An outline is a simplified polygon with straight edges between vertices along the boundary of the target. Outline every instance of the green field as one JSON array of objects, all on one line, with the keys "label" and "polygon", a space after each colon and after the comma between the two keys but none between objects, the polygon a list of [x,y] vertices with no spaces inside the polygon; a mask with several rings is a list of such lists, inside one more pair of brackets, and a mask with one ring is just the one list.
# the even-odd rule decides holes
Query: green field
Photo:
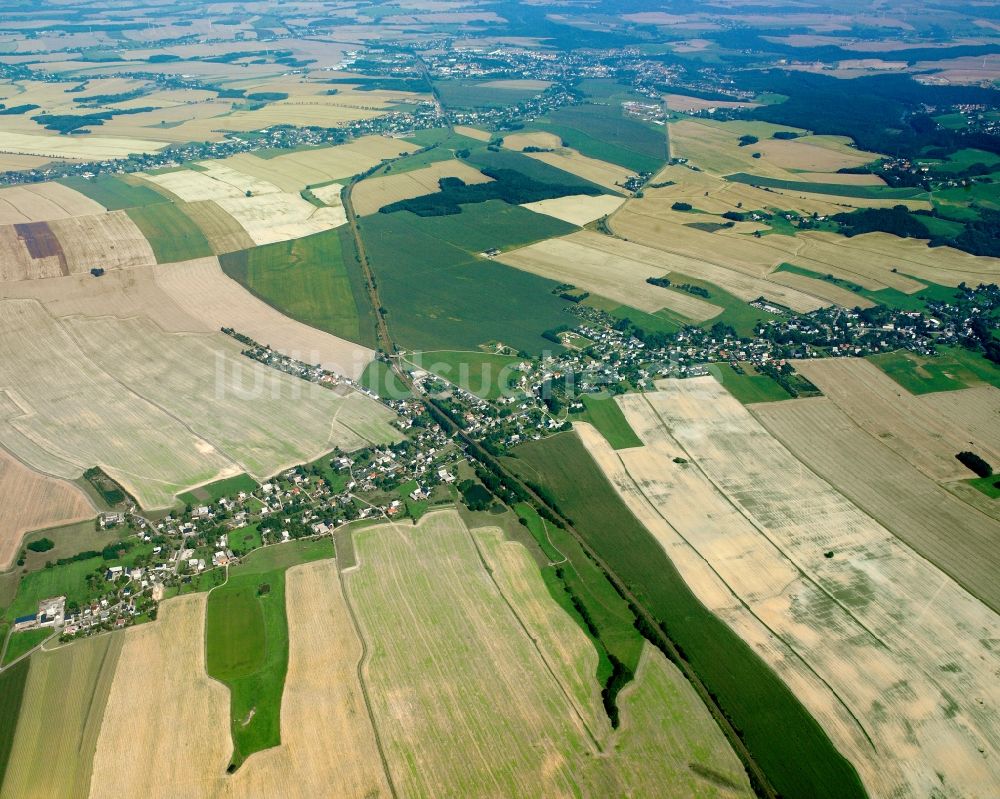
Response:
[{"label": "green field", "polygon": [[122,178],[111,175],[104,175],[93,178],[71,177],[59,179],[59,182],[83,194],[111,211],[153,205],[168,203],[168,199],[150,187],[143,185],[133,185]]},{"label": "green field", "polygon": [[586,409],[582,414],[574,415],[573,420],[591,422],[614,449],[620,449],[641,446],[642,442],[630,426],[614,397],[604,396],[582,395],[582,401]]},{"label": "green field", "polygon": [[709,370],[737,400],[744,404],[779,401],[792,398],[789,393],[770,377],[756,373],[738,374],[729,363],[718,363],[708,366]]},{"label": "green field", "polygon": [[616,164],[638,172],[655,172],[665,163],[667,156],[665,126],[655,126],[625,115],[619,103],[613,104],[590,103],[561,108],[531,125],[559,136],[566,146],[576,149],[586,156]]},{"label": "green field", "polygon": [[512,383],[518,373],[512,368],[523,360],[518,357],[478,351],[451,351],[439,350],[414,353],[406,358],[413,366],[432,372],[480,397],[487,399],[495,399],[517,392]]},{"label": "green field", "polygon": [[960,389],[977,385],[988,384],[1000,387],[1000,368],[978,353],[959,347],[940,347],[936,357],[926,357],[907,351],[899,351],[872,355],[867,358],[911,393],[919,394]]},{"label": "green field", "polygon": [[833,196],[850,197],[868,199],[910,199],[923,197],[926,193],[921,188],[895,188],[883,186],[859,186],[805,182],[766,177],[744,173],[736,173],[725,176],[725,180],[738,183],[756,186],[806,192]]},{"label": "green field", "polygon": [[333,230],[290,241],[266,245],[221,256],[220,262],[225,273],[243,285],[257,297],[288,316],[308,325],[348,340],[374,347],[375,323],[364,287],[361,270],[354,260],[353,246],[344,232]]},{"label": "green field", "polygon": [[405,387],[387,363],[376,359],[368,365],[359,380],[362,387],[374,392],[380,396],[389,399],[406,399],[412,396],[411,392]]},{"label": "green field", "polygon": [[974,488],[992,499],[1000,498],[1000,474],[995,474],[988,477],[975,478],[965,481]]},{"label": "green field", "polygon": [[558,501],[561,512],[572,519],[577,530],[663,625],[738,730],[755,758],[780,794],[789,797],[835,797],[839,799],[865,795],[859,780],[852,766],[837,752],[823,730],[770,668],[724,623],[697,600],[657,542],[633,516],[604,477],[575,434],[565,433],[520,446],[506,463],[526,479],[545,487]]},{"label": "green field", "polygon": [[554,346],[540,334],[566,321],[565,302],[551,293],[556,283],[475,255],[491,247],[508,248],[571,232],[574,226],[498,201],[464,206],[461,214],[427,218],[405,211],[373,215],[362,222],[361,229],[394,337],[406,348],[418,350],[477,350],[480,344],[497,341],[534,354]]},{"label": "green field", "polygon": [[3,660],[3,665],[9,664],[29,651],[53,634],[54,630],[50,628],[39,628],[41,629],[28,630],[11,633],[7,642],[7,648]]},{"label": "green field", "polygon": [[46,563],[50,561],[54,562],[62,558],[68,557],[87,550],[101,550],[104,546],[117,540],[120,536],[120,531],[99,529],[94,519],[31,533],[24,538],[24,544],[43,538],[49,539],[54,545],[52,549],[44,552],[34,552],[27,549],[22,570],[35,571],[44,568]]},{"label": "green field", "polygon": [[30,665],[30,661],[26,659],[15,666],[0,672],[0,786],[3,785],[5,775],[14,739]]},{"label": "green field", "polygon": [[484,86],[487,81],[461,80],[443,80],[434,82],[434,89],[443,105],[448,108],[463,109],[495,107],[506,107],[541,94],[543,90],[522,88],[500,88]]},{"label": "green field", "polygon": [[178,499],[181,503],[195,505],[201,503],[214,503],[227,496],[234,496],[241,491],[249,493],[255,490],[259,487],[257,482],[247,474],[240,474],[232,477],[223,479],[191,490],[178,495]]},{"label": "green field", "polygon": [[213,250],[204,234],[194,221],[177,206],[172,203],[149,206],[127,208],[128,215],[144,235],[152,248],[158,263],[172,263],[214,255]]},{"label": "green field", "polygon": [[[119,631],[82,639],[49,652],[37,652],[14,668],[30,666],[22,698],[18,724],[3,784],[3,796],[62,797],[87,796],[93,760],[107,702],[126,635]],[[9,737],[2,734],[0,746],[8,745]]]},{"label": "green field", "polygon": [[281,744],[280,709],[288,658],[288,629],[285,605],[285,571],[289,566],[334,556],[329,538],[279,544],[254,551],[240,564],[230,569],[228,581],[209,594],[206,619],[206,669],[209,675],[227,685],[231,692],[231,727],[234,747],[232,765],[238,768],[250,754]]}]

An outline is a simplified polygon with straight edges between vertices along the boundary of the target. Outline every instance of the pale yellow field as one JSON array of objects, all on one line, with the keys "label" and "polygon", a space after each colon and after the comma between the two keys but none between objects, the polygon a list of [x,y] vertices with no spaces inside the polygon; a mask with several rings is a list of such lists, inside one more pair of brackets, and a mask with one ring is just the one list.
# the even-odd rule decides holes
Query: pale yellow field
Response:
[{"label": "pale yellow field", "polygon": [[289,153],[269,159],[264,159],[248,154],[237,155],[223,161],[235,169],[273,183],[285,191],[296,192],[308,186],[343,179],[367,170],[384,159],[397,157],[401,153],[407,153],[420,148],[415,144],[402,139],[379,136],[365,136],[347,144]]},{"label": "pale yellow field", "polygon": [[372,350],[310,327],[287,317],[261,301],[223,273],[215,257],[154,267],[156,284],[175,304],[200,321],[207,329],[218,330],[222,327],[230,327],[285,354],[356,379],[361,375],[374,356]]},{"label": "pale yellow field", "polygon": [[[225,198],[237,198],[244,197],[245,193],[229,183],[214,179],[208,174],[190,169],[184,169],[160,174],[142,174],[143,178],[168,191],[179,199],[188,202],[221,200]],[[270,191],[280,191],[272,184],[267,184]]]},{"label": "pale yellow field", "polygon": [[[126,318],[72,316],[58,321],[35,300],[0,300],[0,358],[6,367],[0,383],[0,444],[26,463],[53,476],[70,478],[99,463],[147,508],[168,506],[177,491],[243,470],[263,478],[295,463],[311,460],[337,444],[351,450],[368,442],[395,441],[400,434],[389,423],[394,414],[382,405],[354,391],[324,389],[241,358],[238,344],[221,333],[167,333],[143,315]],[[132,286],[120,284],[128,306],[137,311],[167,295],[147,279]],[[69,299],[61,311],[101,308],[101,294]],[[160,311],[179,327],[188,326],[192,317],[168,301]],[[65,280],[64,290],[71,291],[74,284]]]},{"label": "pale yellow field", "polygon": [[157,621],[127,630],[98,739],[89,786],[89,797],[151,796],[211,796],[223,778],[232,750],[229,729],[229,695],[227,687],[208,677],[205,671],[205,625],[206,593],[195,593],[165,601],[160,607]]},{"label": "pale yellow field", "polygon": [[109,213],[89,216],[81,216],[51,221],[49,226],[57,238],[64,254],[67,268],[71,274],[87,272],[97,265],[109,270],[156,263],[155,256],[149,244],[139,229],[124,211],[113,211]]},{"label": "pale yellow field", "polygon": [[147,508],[171,505],[174,492],[238,472],[238,467],[184,425],[153,404],[128,391],[89,360],[66,329],[33,300],[5,300],[0,302],[0,361],[5,365],[0,381],[0,444],[21,460],[39,470],[58,477],[75,478],[88,468],[100,464]]},{"label": "pale yellow field", "polygon": [[479,129],[467,126],[456,125],[453,130],[457,133],[479,141],[489,141],[492,137],[491,133]]},{"label": "pale yellow field", "polygon": [[205,235],[216,255],[255,247],[254,241],[246,231],[233,217],[212,201],[190,202],[184,209],[188,216],[193,219]]},{"label": "pale yellow field", "polygon": [[131,153],[146,152],[156,152],[166,146],[165,142],[148,139],[135,139],[96,135],[70,137],[54,134],[48,135],[7,131],[0,132],[0,153],[37,156],[46,158],[73,159],[89,161],[94,160],[123,158]]},{"label": "pale yellow field", "polygon": [[624,198],[608,195],[591,196],[587,195],[570,195],[566,196],[521,205],[535,212],[544,214],[582,227],[590,222],[610,214],[617,210],[624,203]]},{"label": "pale yellow field", "polygon": [[708,233],[678,223],[676,214],[668,219],[644,200],[628,202],[613,218],[611,225],[615,233],[636,242],[690,259],[709,260],[714,265],[764,278],[781,264],[787,262],[822,275],[830,274],[874,290],[889,287],[908,293],[918,292],[924,285],[908,275],[956,286],[962,279],[978,283],[1000,268],[1000,259],[979,258],[948,248],[928,248],[925,242],[879,234],[866,234],[849,239],[827,233],[805,232],[792,236],[770,235],[758,239],[734,230]]},{"label": "pale yellow field", "polygon": [[802,291],[836,305],[848,308],[858,307],[865,308],[875,307],[876,303],[863,296],[825,280],[786,271],[775,271],[768,276],[768,280]]},{"label": "pale yellow field", "polygon": [[[103,721],[123,643],[123,633],[117,632],[78,641],[50,652],[35,653],[32,657],[9,763],[0,793],[5,797],[65,797],[69,799],[82,799],[87,796],[94,753],[104,726]],[[147,725],[155,733],[156,725]]]},{"label": "pale yellow field", "polygon": [[989,642],[1000,629],[1000,618],[804,467],[711,377],[680,381],[661,381],[658,392],[619,398],[624,413],[646,446],[614,452],[594,429],[580,428],[588,447],[632,510],[659,540],[696,594],[753,646],[782,676],[854,765],[872,795],[923,796],[947,786],[959,795],[987,796],[1000,786],[1000,775],[993,766],[1000,713],[982,700],[996,676]]},{"label": "pale yellow field", "polygon": [[226,197],[215,200],[216,204],[235,219],[257,245],[286,241],[329,230],[347,223],[343,208],[317,207],[297,194],[279,192],[249,196]]},{"label": "pale yellow field", "polygon": [[[464,796],[569,795],[750,796],[749,786],[736,758],[680,673],[657,653],[645,652],[636,685],[623,695],[623,726],[609,738],[587,726],[587,718],[597,718],[596,695],[585,683],[587,668],[579,659],[595,664],[582,630],[547,618],[564,612],[549,598],[537,568],[523,550],[515,555],[497,530],[468,531],[455,511],[427,514],[417,526],[385,524],[355,532],[355,544],[361,567],[347,575],[348,593],[372,651],[363,671],[396,789],[402,795],[460,795]],[[739,788],[727,789],[696,775],[692,761],[723,773]],[[494,580],[478,558],[483,551],[494,569],[514,571]],[[676,723],[639,725],[651,717],[676,719]],[[553,636],[571,635],[576,643],[553,645]]]},{"label": "pale yellow field", "polygon": [[0,152],[0,172],[29,170],[38,168],[50,163],[52,159],[50,157],[4,153]]},{"label": "pale yellow field", "polygon": [[723,308],[688,293],[652,285],[645,282],[648,277],[661,277],[669,270],[629,257],[625,242],[586,230],[561,238],[547,240],[496,256],[498,261],[564,283],[570,283],[593,293],[648,312],[653,312],[665,308],[695,321],[703,321],[719,314]]},{"label": "pale yellow field", "polygon": [[525,155],[580,177],[584,179],[618,193],[626,193],[619,184],[623,183],[630,176],[634,174],[632,170],[607,162],[587,157],[570,148],[560,148],[554,152],[525,153]]},{"label": "pale yellow field", "polygon": [[0,189],[0,225],[52,220],[75,216],[101,214],[106,211],[102,206],[76,191],[56,182],[47,182]]},{"label": "pale yellow field", "polygon": [[[572,236],[583,238],[589,246],[613,256],[642,264],[649,273],[641,276],[644,287],[646,277],[676,273],[680,276],[686,276],[706,280],[715,284],[746,301],[751,301],[761,296],[799,311],[806,311],[825,306],[827,303],[815,297],[770,281],[730,269],[700,258],[668,252],[628,240],[582,232]],[[627,207],[614,216],[616,229],[619,216]],[[664,239],[674,244],[675,239]]]},{"label": "pale yellow field", "polygon": [[162,329],[173,332],[197,332],[210,333],[218,331],[219,325],[204,322],[187,312],[155,283],[152,266],[110,271],[98,280],[87,274],[56,277],[47,279],[0,283],[0,297],[15,299],[37,299],[52,316],[60,318],[79,315],[92,317],[109,316],[124,318],[139,316],[148,318]]},{"label": "pale yellow field", "polygon": [[332,206],[337,207],[342,205],[341,198],[341,193],[343,189],[343,185],[338,183],[333,183],[324,186],[311,189],[311,193],[319,200],[328,206]]},{"label": "pale yellow field", "polygon": [[289,568],[286,579],[286,599],[289,629],[289,663],[281,709],[281,746],[254,755],[225,783],[227,797],[279,796],[307,799],[323,795],[359,799],[374,799],[390,795],[358,680],[357,665],[362,656],[361,645],[350,620],[333,559]]},{"label": "pale yellow field", "polygon": [[[812,382],[860,428],[875,437],[930,478],[941,481],[969,478],[975,476],[955,458],[956,453],[969,448],[973,435],[962,428],[962,419],[946,417],[936,408],[915,397],[871,363],[861,358],[836,358],[794,362],[795,369]],[[989,462],[1000,463],[1000,449],[994,449],[985,442],[977,442],[977,450]]]},{"label": "pale yellow field", "polygon": [[79,344],[88,360],[126,389],[185,423],[187,428],[259,480],[298,463],[311,461],[336,446],[353,451],[373,441],[385,442],[397,438],[387,421],[394,416],[387,408],[352,391],[335,392],[270,369],[240,355],[241,344],[222,334],[164,334],[143,320],[71,319],[66,322],[66,329]]},{"label": "pale yellow field", "polygon": [[934,413],[959,425],[970,433],[973,440],[995,452],[1000,452],[1000,389],[994,386],[985,385],[961,390],[936,392],[915,397],[918,403],[928,408]]},{"label": "pale yellow field", "polygon": [[91,518],[96,515],[96,510],[83,492],[73,484],[43,475],[30,469],[0,447],[0,496],[3,500],[0,504],[0,571],[8,569],[19,549],[22,537],[28,532]]},{"label": "pale yellow field", "polygon": [[547,132],[536,131],[536,132],[517,133],[508,135],[503,138],[503,146],[509,149],[521,151],[526,147],[537,147],[547,149],[557,149],[562,148],[562,139],[557,135]]},{"label": "pale yellow field", "polygon": [[[803,463],[914,549],[952,577],[957,582],[996,611],[1000,611],[1000,583],[995,579],[1000,570],[1000,552],[994,544],[1000,537],[1000,523],[961,502],[882,443],[882,439],[868,435],[825,397],[748,406],[755,417]],[[946,397],[953,392],[944,392],[927,397]]]},{"label": "pale yellow field", "polygon": [[365,215],[377,212],[380,208],[391,203],[437,192],[440,179],[448,177],[458,178],[470,185],[492,181],[473,167],[456,160],[436,162],[424,168],[401,173],[389,173],[385,175],[365,180],[357,184],[352,193],[352,200],[358,215]]}]

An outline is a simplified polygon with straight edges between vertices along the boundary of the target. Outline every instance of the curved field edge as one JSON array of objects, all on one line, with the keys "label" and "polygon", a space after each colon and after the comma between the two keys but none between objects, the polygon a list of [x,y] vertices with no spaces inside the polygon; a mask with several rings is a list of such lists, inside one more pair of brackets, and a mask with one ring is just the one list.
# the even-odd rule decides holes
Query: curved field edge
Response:
[{"label": "curved field edge", "polygon": [[786,797],[864,797],[866,793],[853,766],[837,751],[827,734],[775,672],[720,619],[699,602],[659,544],[625,506],[575,433],[565,433],[519,446],[505,464],[527,482],[544,487],[550,496],[558,497],[559,510],[652,613],[694,669],[733,725],[778,792]]},{"label": "curved field edge", "polygon": [[230,721],[233,749],[230,771],[234,771],[252,754],[281,744],[281,705],[288,665],[289,651],[285,572],[290,566],[333,557],[332,543],[327,538],[277,545],[257,550],[228,572],[227,582],[211,591],[207,602],[205,640],[207,673],[230,690]]},{"label": "curved field edge", "polygon": [[679,671],[657,651],[647,646],[637,668],[639,679],[622,697],[625,725],[612,732],[602,710],[593,673],[597,658],[585,635],[551,598],[535,563],[520,543],[505,540],[497,528],[468,529],[454,510],[426,514],[417,525],[381,524],[355,534],[360,567],[345,574],[347,590],[370,654],[362,670],[396,787],[401,795],[647,795],[694,796],[751,795],[750,784],[728,743]]}]

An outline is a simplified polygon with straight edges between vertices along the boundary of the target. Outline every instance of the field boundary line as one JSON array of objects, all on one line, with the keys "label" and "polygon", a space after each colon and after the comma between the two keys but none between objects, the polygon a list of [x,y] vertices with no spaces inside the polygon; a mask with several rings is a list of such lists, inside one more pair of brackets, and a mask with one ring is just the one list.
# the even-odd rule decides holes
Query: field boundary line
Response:
[{"label": "field boundary line", "polygon": [[[368,662],[370,655],[369,646],[360,626],[348,589],[345,573],[340,568],[340,562],[337,558],[337,576],[348,613],[361,647],[361,655],[356,666],[356,672],[364,701],[367,715],[370,723],[384,774],[391,796],[395,799],[399,799],[399,795],[393,779],[380,732],[376,720],[367,686],[364,677],[364,669]],[[360,558],[355,554],[356,565],[350,570],[353,571],[360,567]]]},{"label": "field boundary line", "polygon": [[[486,559],[472,530],[463,521],[463,526],[468,534],[484,571],[520,628],[530,642],[549,674],[573,709],[574,713],[586,732],[589,739],[599,754],[605,754],[605,750],[587,723],[576,702],[557,675],[554,669],[546,657],[538,641],[531,633],[526,624],[495,578],[493,571]],[[500,529],[487,527],[482,529]],[[593,648],[593,641],[588,641]]]},{"label": "field boundary line", "polygon": [[[779,633],[763,620],[743,598],[736,593],[715,567],[663,514],[657,506],[650,501],[628,469],[621,457],[616,453],[617,458],[627,476],[645,503],[698,557],[746,612],[770,634],[774,636],[806,669],[812,675],[824,685],[857,725],[859,730],[876,753],[877,748],[861,721],[825,678],[815,671],[814,667]],[[786,684],[780,674],[764,661],[766,666],[774,673],[777,679]],[[792,562],[800,578],[809,581],[808,577]],[[673,439],[688,457],[690,463],[693,463],[690,455],[679,442]],[[721,616],[706,606],[709,612],[716,616],[729,626]],[[783,556],[787,557],[781,549],[775,546],[775,550]],[[714,483],[710,483],[717,493],[721,493]],[[734,634],[742,640],[742,636],[734,629]],[[780,595],[790,583],[781,587]],[[682,572],[680,577],[687,582]]]}]

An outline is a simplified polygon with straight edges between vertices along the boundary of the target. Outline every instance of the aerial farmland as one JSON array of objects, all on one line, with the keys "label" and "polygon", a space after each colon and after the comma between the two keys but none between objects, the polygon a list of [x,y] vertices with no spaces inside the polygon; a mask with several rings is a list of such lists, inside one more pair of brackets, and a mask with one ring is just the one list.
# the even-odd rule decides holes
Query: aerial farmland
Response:
[{"label": "aerial farmland", "polygon": [[1000,785],[1000,38],[991,7],[891,0],[877,8],[693,3],[566,4],[448,0],[84,6],[41,0],[0,12],[0,797],[578,797],[802,799],[995,799]]}]

